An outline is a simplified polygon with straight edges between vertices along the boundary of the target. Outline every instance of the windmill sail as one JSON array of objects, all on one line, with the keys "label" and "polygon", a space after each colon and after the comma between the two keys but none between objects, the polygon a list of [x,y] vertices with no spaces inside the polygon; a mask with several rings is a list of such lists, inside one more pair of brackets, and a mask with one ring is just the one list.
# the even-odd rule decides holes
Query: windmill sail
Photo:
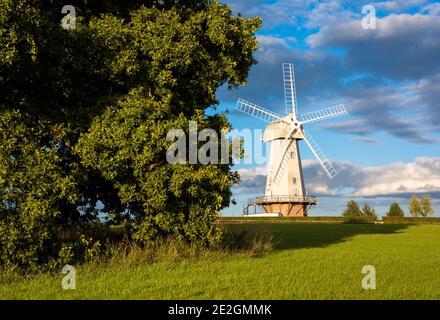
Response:
[{"label": "windmill sail", "polygon": [[315,122],[326,119],[333,118],[338,116],[345,115],[347,114],[347,110],[343,104],[338,105],[334,106],[328,108],[317,111],[307,113],[299,115],[298,119],[304,124]]},{"label": "windmill sail", "polygon": [[284,84],[285,102],[285,106],[287,114],[293,113],[294,116],[298,113],[297,106],[296,87],[294,69],[294,65],[287,63],[283,63],[283,76]]},{"label": "windmill sail", "polygon": [[326,174],[330,180],[334,178],[337,174],[336,170],[335,169],[328,158],[325,155],[318,145],[309,133],[304,130],[304,135],[305,139],[304,140],[310,149],[321,165]]},{"label": "windmill sail", "polygon": [[273,122],[275,120],[282,120],[281,116],[275,113],[264,108],[258,106],[252,103],[242,99],[239,99],[237,103],[236,109],[241,112],[266,122],[269,123]]}]

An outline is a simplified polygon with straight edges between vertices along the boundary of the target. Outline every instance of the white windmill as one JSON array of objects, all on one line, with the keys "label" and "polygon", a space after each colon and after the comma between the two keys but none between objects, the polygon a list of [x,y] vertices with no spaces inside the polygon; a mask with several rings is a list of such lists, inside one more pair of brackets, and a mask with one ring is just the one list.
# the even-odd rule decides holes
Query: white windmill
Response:
[{"label": "white windmill", "polygon": [[337,173],[331,163],[308,132],[304,130],[304,125],[315,122],[347,114],[344,104],[337,105],[318,111],[302,114],[298,114],[294,68],[293,64],[283,63],[283,70],[285,101],[287,116],[282,116],[242,99],[237,101],[237,110],[269,123],[263,134],[263,142],[270,142],[269,171],[267,177],[265,196],[250,200],[244,214],[250,214],[250,208],[260,206],[264,208],[265,213],[274,213],[286,216],[305,216],[310,206],[317,205],[316,197],[307,196],[305,188],[298,142],[304,140],[321,165],[329,179],[333,179]]}]

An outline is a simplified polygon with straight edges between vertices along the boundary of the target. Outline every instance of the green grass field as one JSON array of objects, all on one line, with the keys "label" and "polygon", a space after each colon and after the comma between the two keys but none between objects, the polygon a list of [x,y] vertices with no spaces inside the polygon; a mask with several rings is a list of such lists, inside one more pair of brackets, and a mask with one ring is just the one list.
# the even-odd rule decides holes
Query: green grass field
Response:
[{"label": "green grass field", "polygon": [[[440,225],[411,226],[397,225],[331,224],[286,224],[232,225],[227,227],[237,230],[245,228],[272,232],[277,240],[275,249],[262,257],[250,257],[234,255],[216,259],[185,260],[177,263],[161,263],[125,268],[121,266],[106,267],[79,267],[77,273],[77,290],[64,291],[61,287],[62,275],[38,275],[12,282],[0,280],[0,298],[5,299],[440,299]],[[362,290],[361,282],[364,275],[360,272],[364,265],[374,265],[377,273],[377,290]]]}]

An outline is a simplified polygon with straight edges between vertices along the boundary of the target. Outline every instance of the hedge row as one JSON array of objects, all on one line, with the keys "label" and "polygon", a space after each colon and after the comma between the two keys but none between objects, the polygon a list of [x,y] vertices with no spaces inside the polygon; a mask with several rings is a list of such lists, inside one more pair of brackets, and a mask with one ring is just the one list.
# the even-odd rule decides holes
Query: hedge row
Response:
[{"label": "hedge row", "polygon": [[383,217],[382,221],[386,224],[440,224],[440,218],[434,217],[428,217],[424,218],[420,217]]},{"label": "hedge row", "polygon": [[[335,216],[328,217],[322,216],[320,217],[266,217],[262,218],[248,217],[223,217],[219,218],[219,222],[223,224],[250,223],[303,223],[307,222],[314,223],[312,222],[323,223],[373,223],[377,220],[373,217],[353,217],[349,218],[345,217],[333,217]],[[384,224],[440,224],[440,218],[428,217],[424,218],[418,217],[388,217],[384,216],[382,220]]]},{"label": "hedge row", "polygon": [[373,223],[377,220],[373,217],[353,217],[349,218],[345,217],[264,217],[260,218],[250,217],[219,217],[219,222],[224,224],[247,223],[301,223],[305,222],[336,223]]}]

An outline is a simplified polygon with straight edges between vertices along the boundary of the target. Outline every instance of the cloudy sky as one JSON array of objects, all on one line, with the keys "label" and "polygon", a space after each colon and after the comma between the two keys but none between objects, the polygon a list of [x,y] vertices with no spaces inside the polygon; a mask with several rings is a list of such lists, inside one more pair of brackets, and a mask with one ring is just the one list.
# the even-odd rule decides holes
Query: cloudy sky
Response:
[{"label": "cloudy sky", "polygon": [[[261,16],[264,26],[258,34],[260,48],[256,55],[258,63],[252,70],[246,87],[230,91],[225,88],[219,89],[220,111],[228,110],[230,120],[236,129],[263,129],[264,123],[234,111],[236,98],[243,98],[281,114],[284,110],[281,64],[285,62],[295,63],[299,112],[304,113],[339,103],[346,105],[350,115],[309,125],[308,129],[325,153],[333,161],[339,175],[329,182],[305,144],[301,142],[301,149],[306,183],[309,194],[318,196],[320,204],[311,211],[311,215],[339,215],[347,200],[352,198],[374,205],[380,214],[384,214],[391,201],[397,201],[406,208],[409,196],[415,193],[433,195],[440,216],[440,3],[420,0],[394,1],[375,1],[261,0],[225,0],[235,12],[246,16]],[[264,193],[266,166],[260,163],[235,166],[242,176],[242,183],[233,190],[238,204],[224,211],[225,215],[239,215],[247,199]],[[362,29],[363,6],[371,3],[377,11],[376,30]]]}]

